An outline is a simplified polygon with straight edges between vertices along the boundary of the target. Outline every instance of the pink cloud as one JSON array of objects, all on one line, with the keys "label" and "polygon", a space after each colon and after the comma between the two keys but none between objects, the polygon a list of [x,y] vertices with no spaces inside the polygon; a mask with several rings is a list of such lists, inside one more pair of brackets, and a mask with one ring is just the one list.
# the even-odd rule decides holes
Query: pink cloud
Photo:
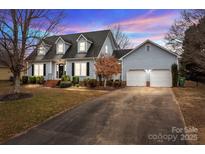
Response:
[{"label": "pink cloud", "polygon": [[59,33],[66,34],[64,33],[75,32],[80,32],[91,31],[93,30],[89,27],[84,26],[82,27],[83,26],[71,25],[59,25],[57,29],[58,32],[59,30]]},{"label": "pink cloud", "polygon": [[141,33],[148,32],[155,33],[163,30],[170,26],[173,22],[173,17],[174,19],[175,15],[174,13],[170,13],[158,16],[151,16],[152,12],[150,12],[146,14],[141,16],[126,20],[119,22],[113,24],[113,26],[119,24],[125,32],[130,33]]},{"label": "pink cloud", "polygon": [[164,43],[162,41],[164,38],[164,34],[160,34],[158,35],[157,35],[145,37],[136,38],[130,39],[132,43],[133,45],[134,43],[134,46],[143,42],[148,39],[155,42],[161,42],[159,43],[163,45]]}]

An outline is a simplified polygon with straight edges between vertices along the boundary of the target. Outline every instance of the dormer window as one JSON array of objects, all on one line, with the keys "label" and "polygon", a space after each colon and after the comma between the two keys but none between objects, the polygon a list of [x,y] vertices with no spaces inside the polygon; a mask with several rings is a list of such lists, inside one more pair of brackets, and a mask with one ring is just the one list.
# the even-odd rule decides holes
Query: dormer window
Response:
[{"label": "dormer window", "polygon": [[79,53],[82,52],[83,52],[83,53],[88,51],[92,43],[93,42],[89,40],[82,34],[81,34],[76,41],[77,41],[78,45],[78,49],[77,49]]},{"label": "dormer window", "polygon": [[79,51],[81,52],[85,52],[85,42],[80,42],[79,47]]},{"label": "dormer window", "polygon": [[63,54],[64,52],[64,47],[63,43],[58,43],[57,46],[57,54]]},{"label": "dormer window", "polygon": [[40,45],[38,54],[41,55],[45,55],[45,49],[42,45],[41,47]]}]

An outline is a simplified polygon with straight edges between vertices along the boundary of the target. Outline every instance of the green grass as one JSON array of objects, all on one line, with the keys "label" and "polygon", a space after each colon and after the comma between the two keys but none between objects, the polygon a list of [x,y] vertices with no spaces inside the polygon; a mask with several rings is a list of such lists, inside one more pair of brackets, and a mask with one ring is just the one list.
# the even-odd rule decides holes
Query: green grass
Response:
[{"label": "green grass", "polygon": [[[21,132],[31,127],[44,121],[50,117],[58,113],[72,108],[84,102],[89,99],[97,97],[106,93],[101,91],[72,91],[68,91],[63,89],[51,88],[37,87],[39,88],[28,88],[24,87],[20,90],[27,92],[33,93],[33,97],[31,98],[19,100],[4,102],[0,103],[0,143],[8,139],[16,134]],[[8,82],[0,82],[0,95],[11,92],[12,88]]]}]

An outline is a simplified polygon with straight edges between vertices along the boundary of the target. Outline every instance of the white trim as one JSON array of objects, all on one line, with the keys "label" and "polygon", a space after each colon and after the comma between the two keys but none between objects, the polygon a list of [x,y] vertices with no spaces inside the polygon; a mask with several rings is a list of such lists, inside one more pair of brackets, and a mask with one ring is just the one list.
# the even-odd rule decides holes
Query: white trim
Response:
[{"label": "white trim", "polygon": [[120,80],[124,81],[123,74],[123,61],[121,61],[121,77],[122,79]]},{"label": "white trim", "polygon": [[49,47],[53,46],[46,43],[43,41],[42,40],[41,45],[43,44],[43,46],[47,46]]},{"label": "white trim", "polygon": [[169,53],[177,57],[178,57],[180,56],[175,53],[169,50],[164,47],[163,47],[156,43],[150,40],[147,40],[145,41],[137,46],[137,47],[132,50],[120,58],[121,61],[124,57],[125,57],[132,53],[133,52],[138,49],[145,44],[148,43],[152,44],[156,46]]},{"label": "white trim", "polygon": [[[83,77],[87,76],[87,62],[74,62],[75,67],[74,65],[75,70],[74,71],[74,75],[77,76]],[[77,69],[76,65],[79,64],[79,74],[76,74],[76,67]],[[85,68],[82,66],[85,65]],[[85,74],[83,74],[84,71]],[[84,68],[84,69],[83,70],[83,68]]]},{"label": "white trim", "polygon": [[82,34],[80,34],[80,35],[77,39],[77,41],[76,39],[77,43],[82,36],[87,42],[92,43],[93,43],[93,42],[89,40]]},{"label": "white trim", "polygon": [[55,42],[56,45],[60,38],[64,43],[66,42],[62,39],[63,38],[59,36],[57,40]]},{"label": "white trim", "polygon": [[52,71],[52,62],[50,60],[50,72],[49,72],[51,75]]},{"label": "white trim", "polygon": [[60,38],[64,43],[65,44],[71,45],[71,43],[67,42],[66,42],[60,35],[57,40],[55,42],[56,45]]}]

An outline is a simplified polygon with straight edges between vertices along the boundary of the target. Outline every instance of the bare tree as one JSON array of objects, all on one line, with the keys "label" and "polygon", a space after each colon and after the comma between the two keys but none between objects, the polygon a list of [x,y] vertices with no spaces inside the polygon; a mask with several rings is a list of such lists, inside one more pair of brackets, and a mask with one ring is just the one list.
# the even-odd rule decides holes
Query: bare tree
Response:
[{"label": "bare tree", "polygon": [[108,27],[110,28],[116,41],[116,42],[118,45],[120,49],[130,48],[131,47],[131,43],[128,37],[122,30],[120,25],[116,25]]},{"label": "bare tree", "polygon": [[14,78],[14,93],[20,93],[20,76],[21,72],[25,70],[25,56],[28,51],[33,50],[37,50],[39,43],[43,39],[56,29],[55,28],[59,23],[63,16],[63,12],[55,12],[55,14],[52,14],[51,10],[0,10],[0,48],[1,46],[0,55],[0,61],[5,65],[10,68]]},{"label": "bare tree", "polygon": [[182,46],[185,35],[185,31],[191,26],[194,24],[198,23],[199,20],[205,16],[205,10],[183,10],[179,19],[174,21],[174,24],[170,27],[169,31],[166,35],[165,38],[167,47],[171,48],[174,51],[179,54],[181,54],[183,53],[183,49]]}]

